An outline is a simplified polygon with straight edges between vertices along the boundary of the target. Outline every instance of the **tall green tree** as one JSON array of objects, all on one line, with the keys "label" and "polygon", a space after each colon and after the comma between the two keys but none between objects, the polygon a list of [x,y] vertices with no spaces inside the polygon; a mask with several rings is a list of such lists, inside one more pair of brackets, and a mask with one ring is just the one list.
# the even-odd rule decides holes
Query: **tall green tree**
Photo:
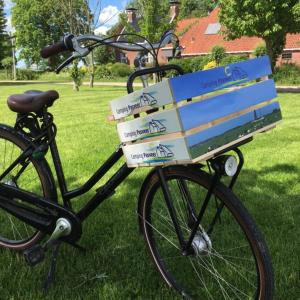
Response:
[{"label": "tall green tree", "polygon": [[286,41],[286,37],[287,33],[295,33],[300,32],[300,13],[299,0],[220,0],[219,5],[221,9],[219,17],[220,17],[220,21],[226,28],[225,33],[228,39],[235,39],[244,36],[257,36],[261,38],[265,41],[267,52],[270,57],[273,69],[274,69],[278,57],[283,51]]},{"label": "tall green tree", "polygon": [[213,9],[217,6],[218,0],[181,0],[181,5],[179,18],[181,19],[185,18],[194,17],[200,17],[208,15]]},{"label": "tall green tree", "polygon": [[9,37],[6,31],[6,19],[4,11],[4,1],[2,0],[0,0],[0,67],[3,67],[1,63],[2,60],[6,58],[9,54],[9,41],[8,39]]},{"label": "tall green tree", "polygon": [[151,0],[153,1],[145,0],[132,0],[128,5],[128,6],[137,8],[139,17],[139,25],[141,29],[140,34],[145,37],[152,42],[157,42],[165,31],[175,27],[176,24],[169,24],[170,20],[169,9],[169,0]]},{"label": "tall green tree", "polygon": [[[46,45],[54,43],[60,40],[63,35],[68,32],[81,33],[85,32],[87,25],[86,9],[85,8],[85,0],[13,0],[14,4],[15,4],[12,10],[12,23],[16,30],[16,36],[17,46],[20,50],[20,58],[24,59],[28,66],[35,64],[39,65],[41,61],[40,50]],[[58,63],[56,58],[50,59],[50,67],[54,67]]]},{"label": "tall green tree", "polygon": [[161,0],[151,0],[153,1],[145,0],[141,0],[143,18],[141,19],[140,24],[141,30],[141,34],[146,37],[152,42],[157,42],[161,38],[162,34],[173,25],[169,24],[170,18],[169,13],[169,9],[165,2]]}]

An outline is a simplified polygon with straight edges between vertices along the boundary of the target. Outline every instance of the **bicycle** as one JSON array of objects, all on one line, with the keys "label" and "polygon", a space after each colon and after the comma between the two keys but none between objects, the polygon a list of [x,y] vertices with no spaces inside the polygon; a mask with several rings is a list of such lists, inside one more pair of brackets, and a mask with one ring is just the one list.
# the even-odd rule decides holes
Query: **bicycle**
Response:
[{"label": "bicycle", "polygon": [[[139,227],[144,238],[156,268],[167,285],[177,291],[182,297],[199,299],[272,299],[274,287],[273,273],[270,257],[262,235],[244,206],[232,191],[244,163],[243,155],[238,147],[250,139],[219,152],[206,162],[212,174],[204,170],[204,164],[165,166],[159,166],[152,169],[145,179],[140,191],[137,210]],[[54,91],[43,92],[31,91],[24,94],[11,96],[8,101],[9,108],[18,114],[14,128],[4,124],[0,124],[0,150],[3,156],[0,179],[0,193],[1,221],[0,246],[17,251],[23,251],[28,264],[33,266],[41,262],[44,258],[46,250],[54,248],[52,264],[45,285],[46,290],[53,281],[56,258],[60,244],[64,242],[81,249],[77,243],[82,235],[82,223],[101,203],[112,195],[116,189],[134,170],[125,164],[101,187],[85,206],[78,211],[73,211],[71,200],[91,190],[95,185],[114,165],[123,155],[121,146],[116,150],[81,187],[74,190],[68,190],[55,138],[57,131],[53,116],[47,111],[58,97],[58,93]],[[104,39],[98,36],[89,35],[77,36],[69,35],[64,37],[63,41],[43,49],[42,56],[46,58],[64,51],[72,51],[73,55],[58,67],[58,72],[77,58],[86,56],[95,48],[104,44],[130,51],[146,50],[152,52],[172,41],[173,32],[167,32],[158,43],[152,44],[145,40],[144,44],[117,42],[110,38]],[[128,92],[132,92],[134,79],[145,74],[156,73],[161,74],[172,69],[183,75],[182,69],[173,65],[167,65],[137,71],[128,78]],[[50,150],[63,203],[59,204],[54,177],[44,155]],[[224,155],[228,151],[234,151],[239,159],[237,166],[232,156]],[[220,180],[225,176],[232,176],[229,186],[225,186]],[[46,234],[51,236],[45,240]]]}]

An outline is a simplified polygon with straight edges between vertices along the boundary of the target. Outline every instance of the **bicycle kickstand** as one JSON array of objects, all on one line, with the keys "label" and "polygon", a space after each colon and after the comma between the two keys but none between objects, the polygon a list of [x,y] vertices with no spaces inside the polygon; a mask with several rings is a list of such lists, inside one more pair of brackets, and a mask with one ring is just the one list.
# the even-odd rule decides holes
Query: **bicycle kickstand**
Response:
[{"label": "bicycle kickstand", "polygon": [[44,280],[43,289],[45,293],[47,293],[50,287],[54,282],[55,278],[55,274],[57,262],[58,252],[59,254],[59,249],[61,245],[62,241],[58,241],[60,240],[53,242],[53,251],[51,259],[50,267],[45,281]]}]

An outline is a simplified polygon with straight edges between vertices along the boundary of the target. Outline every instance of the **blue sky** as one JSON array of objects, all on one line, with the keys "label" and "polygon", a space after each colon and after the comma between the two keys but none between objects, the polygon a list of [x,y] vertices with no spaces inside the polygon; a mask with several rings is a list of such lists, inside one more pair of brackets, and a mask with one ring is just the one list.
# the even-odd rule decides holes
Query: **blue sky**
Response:
[{"label": "blue sky", "polygon": [[[95,33],[100,34],[105,34],[108,29],[118,21],[118,15],[121,11],[125,9],[128,0],[101,0],[101,12],[98,5],[97,15],[99,13],[99,19],[96,26]],[[13,32],[14,30],[11,25],[11,15],[10,11],[13,5],[11,0],[4,0],[5,6],[5,11],[7,18],[7,32]],[[92,12],[94,12],[96,6],[99,0],[88,0],[90,4]],[[18,67],[22,68],[25,66],[23,61],[18,61]]]},{"label": "blue sky", "polygon": [[[98,24],[97,25],[98,29],[95,31],[98,33],[104,33],[113,25],[117,22],[118,18],[118,13],[123,10],[126,6],[128,0],[101,0],[101,12],[99,16]],[[7,22],[7,27],[8,31],[12,31],[11,24],[10,10],[12,6],[12,1],[10,0],[4,0],[5,6],[5,10],[7,17],[8,21]],[[89,0],[90,5],[92,9],[92,11],[94,10],[98,1],[99,0]]]}]

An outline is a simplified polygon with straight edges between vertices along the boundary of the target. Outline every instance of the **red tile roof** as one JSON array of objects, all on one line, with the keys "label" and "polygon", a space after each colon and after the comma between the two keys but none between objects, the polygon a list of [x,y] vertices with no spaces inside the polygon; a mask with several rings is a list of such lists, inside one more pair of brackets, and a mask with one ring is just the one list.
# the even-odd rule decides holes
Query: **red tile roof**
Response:
[{"label": "red tile roof", "polygon": [[[218,23],[218,16],[219,8],[215,8],[208,16],[201,18],[184,19],[179,21],[177,27],[177,33],[180,39],[181,45],[184,49],[182,54],[184,56],[204,54],[210,53],[213,46],[218,45],[225,47],[227,53],[234,53],[251,52],[264,41],[260,38],[256,37],[244,37],[231,41],[225,41],[223,37],[220,33],[216,34],[204,34],[209,24]],[[286,49],[300,49],[300,34],[288,34],[287,37]]]}]

